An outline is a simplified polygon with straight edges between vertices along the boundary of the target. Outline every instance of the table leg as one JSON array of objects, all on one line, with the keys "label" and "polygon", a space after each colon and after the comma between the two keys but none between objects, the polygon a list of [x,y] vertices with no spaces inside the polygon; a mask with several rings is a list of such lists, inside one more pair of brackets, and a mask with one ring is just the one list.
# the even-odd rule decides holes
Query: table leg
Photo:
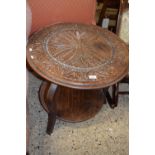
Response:
[{"label": "table leg", "polygon": [[111,108],[113,109],[118,106],[117,105],[118,96],[115,95],[115,92],[118,91],[118,86],[116,85],[118,84],[112,86],[112,97],[110,94],[108,89],[110,88],[108,87],[109,88],[104,88],[103,91],[106,97],[108,103]]},{"label": "table leg", "polygon": [[118,102],[118,98],[119,84],[117,83],[113,85],[112,88],[112,95],[113,103],[114,107],[117,107]]},{"label": "table leg", "polygon": [[53,131],[56,120],[56,104],[53,99],[57,89],[57,85],[56,85],[52,83],[47,82],[43,82],[40,89],[40,97],[41,103],[44,103],[44,100],[47,104],[46,105],[48,106],[43,106],[48,113],[48,118],[47,131],[46,129],[47,134],[49,134],[50,135]]},{"label": "table leg", "polygon": [[53,133],[54,126],[56,121],[56,114],[52,112],[51,111],[48,115],[48,121],[46,133],[50,135],[52,134],[50,133]]}]

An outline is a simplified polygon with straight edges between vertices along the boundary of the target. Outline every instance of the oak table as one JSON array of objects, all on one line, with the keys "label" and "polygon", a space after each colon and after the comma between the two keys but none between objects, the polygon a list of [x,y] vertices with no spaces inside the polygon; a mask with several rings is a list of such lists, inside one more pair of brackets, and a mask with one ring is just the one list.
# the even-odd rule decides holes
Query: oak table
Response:
[{"label": "oak table", "polygon": [[66,121],[75,122],[84,121],[94,116],[101,109],[102,105],[106,102],[106,98],[103,92],[108,86],[112,85],[122,79],[128,72],[128,66],[129,62],[128,57],[128,48],[124,42],[119,39],[116,35],[109,31],[100,27],[92,25],[64,23],[46,27],[35,33],[30,38],[27,47],[27,61],[31,68],[44,79],[39,92],[39,96],[41,104],[48,114],[47,134],[52,134],[56,118],[58,118]]}]

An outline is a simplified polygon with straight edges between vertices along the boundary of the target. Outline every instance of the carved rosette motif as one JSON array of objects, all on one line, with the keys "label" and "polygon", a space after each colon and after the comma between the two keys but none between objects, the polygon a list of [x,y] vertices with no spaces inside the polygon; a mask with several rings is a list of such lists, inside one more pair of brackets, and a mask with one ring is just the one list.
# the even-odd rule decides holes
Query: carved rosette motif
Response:
[{"label": "carved rosette motif", "polygon": [[91,25],[75,24],[59,24],[52,26],[48,27],[34,34],[30,39],[27,48],[27,59],[29,64],[35,71],[46,79],[61,85],[71,87],[87,89],[92,88],[97,88],[104,87],[116,82],[125,76],[128,71],[128,49],[125,43],[120,40],[116,35],[106,30],[96,26]]}]

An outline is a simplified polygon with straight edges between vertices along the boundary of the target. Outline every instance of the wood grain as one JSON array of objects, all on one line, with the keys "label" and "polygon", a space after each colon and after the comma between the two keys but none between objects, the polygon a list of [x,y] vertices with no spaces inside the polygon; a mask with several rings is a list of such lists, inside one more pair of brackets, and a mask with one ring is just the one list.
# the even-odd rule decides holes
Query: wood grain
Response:
[{"label": "wood grain", "polygon": [[[52,112],[56,114],[58,116],[56,117],[65,121],[74,122],[78,122],[83,121],[95,116],[97,112],[101,109],[102,106],[105,102],[105,97],[102,91],[102,89],[94,90],[83,90],[68,88],[62,86],[58,86],[57,91],[56,91],[54,96],[53,97],[53,92],[51,91],[52,87],[52,82],[51,84],[48,82],[43,82],[40,89],[40,101],[42,105],[49,115],[51,112]],[[50,122],[53,118],[50,119],[51,116],[53,117],[55,117],[53,115],[49,116],[49,120]]]},{"label": "wood grain", "polygon": [[[30,66],[40,75],[47,80],[63,86],[74,88],[83,89],[93,89],[106,87],[115,83],[122,79],[128,72],[128,48],[124,42],[119,39],[116,35],[111,32],[97,26],[80,24],[59,24],[47,27],[36,33],[30,38],[27,48],[27,60]],[[94,79],[89,78],[92,75],[97,77]]]}]

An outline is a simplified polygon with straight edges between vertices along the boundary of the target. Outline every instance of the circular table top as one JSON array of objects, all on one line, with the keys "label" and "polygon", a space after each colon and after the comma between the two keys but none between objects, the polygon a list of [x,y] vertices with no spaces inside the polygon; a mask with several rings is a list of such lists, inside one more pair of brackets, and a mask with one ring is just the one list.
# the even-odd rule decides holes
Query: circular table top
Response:
[{"label": "circular table top", "polygon": [[128,72],[128,66],[129,62],[128,53],[128,48],[126,44],[122,41],[113,33],[100,27],[92,25],[76,24],[58,24],[44,28],[38,32],[33,34],[30,38],[27,47],[27,60],[30,66],[41,76],[45,79],[60,85],[70,87],[72,88],[87,89],[103,88],[113,84],[117,82],[123,78]]}]

